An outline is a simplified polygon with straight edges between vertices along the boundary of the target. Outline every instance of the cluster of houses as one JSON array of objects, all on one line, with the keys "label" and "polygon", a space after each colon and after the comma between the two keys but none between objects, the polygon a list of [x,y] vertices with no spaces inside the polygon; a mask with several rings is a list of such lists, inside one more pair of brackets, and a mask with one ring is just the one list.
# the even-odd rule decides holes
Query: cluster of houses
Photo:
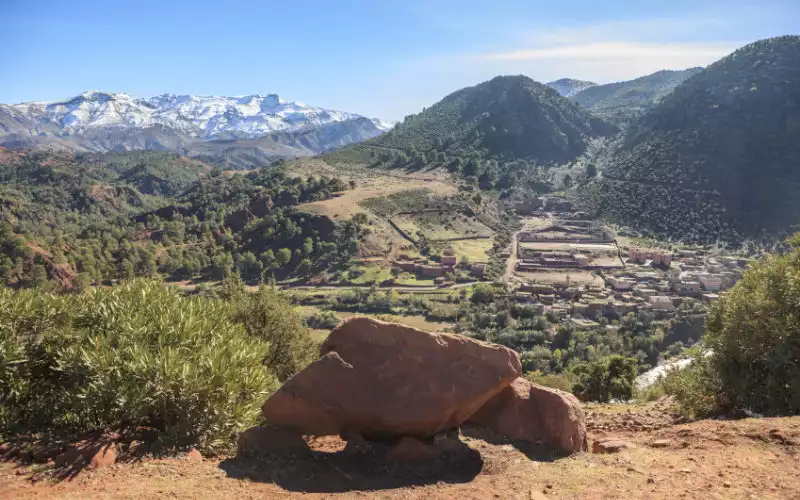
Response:
[{"label": "cluster of houses", "polygon": [[[458,259],[452,250],[447,249],[443,251],[438,262],[434,261],[429,261],[422,258],[413,258],[401,253],[398,259],[393,262],[393,266],[401,271],[410,273],[427,278],[443,278],[448,272],[453,272],[458,263]],[[469,270],[470,275],[478,278],[483,276],[485,272],[487,264],[483,262],[470,263]]]},{"label": "cluster of houses", "polygon": [[[716,256],[700,250],[681,250],[674,253],[665,250],[630,248],[627,252],[624,268],[602,272],[606,286],[572,287],[568,285],[547,285],[523,282],[513,294],[516,301],[536,306],[562,317],[576,328],[594,327],[598,325],[594,320],[599,314],[606,317],[622,317],[631,312],[650,311],[659,319],[667,319],[675,315],[679,305],[688,300],[709,304],[719,298],[719,294],[734,284],[740,278],[749,260],[735,257]],[[574,253],[571,258],[566,255],[553,255],[554,259],[560,259],[559,265],[577,265]]]},{"label": "cluster of houses", "polygon": [[618,250],[611,235],[592,221],[578,220],[561,220],[556,223],[542,228],[526,230],[519,233],[517,251],[518,260],[515,267],[517,272],[532,272],[552,270],[577,269],[622,268],[622,261],[618,259]]}]

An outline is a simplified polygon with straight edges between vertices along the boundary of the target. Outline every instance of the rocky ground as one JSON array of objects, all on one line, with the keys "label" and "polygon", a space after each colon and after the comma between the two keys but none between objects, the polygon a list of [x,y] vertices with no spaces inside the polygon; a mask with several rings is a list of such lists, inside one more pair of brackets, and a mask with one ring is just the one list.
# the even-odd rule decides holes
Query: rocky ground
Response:
[{"label": "rocky ground", "polygon": [[127,461],[108,467],[82,471],[70,479],[57,480],[50,471],[53,464],[23,465],[13,461],[0,462],[0,499],[23,498],[276,498],[381,498],[394,499],[441,498],[477,499],[640,498],[769,499],[800,498],[800,417],[772,419],[714,420],[683,423],[670,410],[668,400],[646,405],[588,405],[586,409],[591,447],[600,453],[583,453],[567,458],[554,458],[538,449],[519,446],[485,430],[469,426],[462,427],[461,443],[433,461],[406,465],[386,460],[375,454],[360,455],[343,452],[345,443],[337,438],[320,438],[310,442],[314,454],[269,460],[244,460],[233,458],[202,459],[190,456],[162,459],[147,458]]}]

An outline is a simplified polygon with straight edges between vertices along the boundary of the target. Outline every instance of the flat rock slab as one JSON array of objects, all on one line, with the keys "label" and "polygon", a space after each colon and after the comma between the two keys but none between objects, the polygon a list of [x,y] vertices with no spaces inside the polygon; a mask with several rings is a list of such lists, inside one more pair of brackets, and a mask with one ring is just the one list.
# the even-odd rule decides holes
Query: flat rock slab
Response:
[{"label": "flat rock slab", "polygon": [[338,326],[321,346],[321,357],[289,380],[267,400],[261,410],[270,424],[296,430],[304,434],[326,435],[356,432],[366,437],[403,436],[429,437],[442,430],[457,427],[522,373],[518,353],[501,346],[477,341],[461,335],[427,332],[403,325],[379,321],[371,318],[353,318]]},{"label": "flat rock slab", "polygon": [[599,454],[607,454],[618,453],[622,451],[634,447],[630,443],[616,438],[607,438],[601,440],[595,441],[592,446],[592,453]]}]

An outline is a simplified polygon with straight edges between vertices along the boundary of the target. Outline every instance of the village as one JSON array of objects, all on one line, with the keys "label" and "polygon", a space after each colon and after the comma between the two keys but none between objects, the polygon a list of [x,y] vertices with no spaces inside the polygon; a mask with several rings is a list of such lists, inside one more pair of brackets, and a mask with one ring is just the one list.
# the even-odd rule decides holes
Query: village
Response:
[{"label": "village", "polygon": [[649,311],[659,320],[672,318],[683,304],[688,304],[684,309],[702,309],[716,300],[740,278],[748,263],[748,259],[725,255],[702,248],[686,248],[672,249],[639,245],[624,238],[616,238],[613,232],[596,221],[587,220],[585,213],[574,211],[568,201],[561,199],[545,199],[537,203],[518,204],[517,210],[524,218],[524,226],[516,235],[509,251],[509,283],[516,301],[538,306],[542,314],[547,312],[569,322],[573,327],[589,329],[600,326],[599,318],[618,319],[632,312]]}]

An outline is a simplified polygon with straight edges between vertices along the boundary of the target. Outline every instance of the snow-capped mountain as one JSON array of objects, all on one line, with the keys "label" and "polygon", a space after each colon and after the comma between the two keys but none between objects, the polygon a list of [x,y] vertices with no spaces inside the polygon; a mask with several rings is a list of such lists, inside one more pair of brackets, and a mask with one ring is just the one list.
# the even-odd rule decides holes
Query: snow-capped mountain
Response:
[{"label": "snow-capped mountain", "polygon": [[585,89],[597,86],[597,83],[586,81],[568,78],[564,78],[545,84],[556,90],[560,94],[565,97],[570,97]]},{"label": "snow-capped mountain", "polygon": [[[298,131],[337,122],[342,122],[362,117],[356,114],[313,107],[297,102],[287,102],[276,94],[233,97],[198,96],[165,94],[148,99],[137,99],[123,93],[111,93],[91,91],[61,102],[38,102],[18,104],[7,106],[12,113],[32,120],[40,125],[55,124],[67,134],[79,134],[87,130],[107,127],[146,128],[159,124],[192,137],[213,138],[224,134],[228,137],[255,138],[274,132]],[[381,129],[391,125],[375,119],[376,128]]]},{"label": "snow-capped mountain", "polygon": [[[314,107],[299,102],[287,101],[274,94],[231,97],[165,94],[147,99],[138,99],[127,94],[89,91],[64,101],[0,105],[0,144],[12,147],[42,147],[68,149],[79,151],[121,151],[139,149],[162,149],[189,155],[200,154],[223,158],[242,157],[236,150],[242,145],[236,141],[244,141],[247,152],[257,148],[259,154],[248,153],[248,158],[257,158],[258,165],[275,159],[317,154],[374,137],[390,129],[395,124],[376,119],[369,119],[357,114]],[[237,166],[251,166],[242,161],[237,161]]]}]

